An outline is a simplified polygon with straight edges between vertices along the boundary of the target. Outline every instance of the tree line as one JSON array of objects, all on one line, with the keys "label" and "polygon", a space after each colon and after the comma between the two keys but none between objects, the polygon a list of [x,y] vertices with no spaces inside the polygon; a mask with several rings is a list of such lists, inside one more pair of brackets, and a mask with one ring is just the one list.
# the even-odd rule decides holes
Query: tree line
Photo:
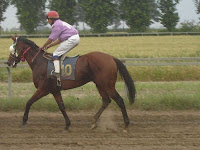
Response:
[{"label": "tree line", "polygon": [[[145,32],[150,25],[155,22],[159,22],[170,32],[174,30],[176,26],[179,21],[179,16],[176,9],[176,5],[182,0],[0,0],[0,23],[6,18],[3,15],[9,5],[12,5],[17,8],[17,17],[20,24],[20,28],[24,29],[28,34],[35,32],[38,27],[47,25],[46,14],[46,8],[50,10],[54,10],[58,12],[60,16],[60,19],[65,21],[73,25],[77,24],[79,22],[83,22],[90,26],[92,33],[106,33],[108,25],[114,25],[115,29],[120,25],[120,21],[124,21],[129,28],[129,32]],[[200,0],[193,0],[195,4],[197,13],[200,14]]]}]

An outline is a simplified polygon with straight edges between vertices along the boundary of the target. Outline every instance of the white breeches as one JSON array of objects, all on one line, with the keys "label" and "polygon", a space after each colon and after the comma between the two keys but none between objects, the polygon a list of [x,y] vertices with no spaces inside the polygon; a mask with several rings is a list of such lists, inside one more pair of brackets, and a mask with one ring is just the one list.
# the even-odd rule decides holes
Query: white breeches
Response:
[{"label": "white breeches", "polygon": [[65,41],[62,42],[57,49],[53,52],[53,56],[59,56],[63,55],[63,54],[68,52],[73,48],[79,44],[80,40],[80,38],[78,34],[76,35],[74,35],[69,38]]}]

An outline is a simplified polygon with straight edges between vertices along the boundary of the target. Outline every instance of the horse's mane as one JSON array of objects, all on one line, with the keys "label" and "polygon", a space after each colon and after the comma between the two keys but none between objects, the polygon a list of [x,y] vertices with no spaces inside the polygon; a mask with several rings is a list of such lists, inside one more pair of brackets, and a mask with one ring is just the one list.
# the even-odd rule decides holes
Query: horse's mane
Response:
[{"label": "horse's mane", "polygon": [[[18,40],[19,41],[20,41],[24,43],[37,50],[38,50],[39,46],[38,46],[32,41],[23,37],[19,37]],[[45,52],[45,57],[43,54],[43,57],[49,60],[52,60],[52,53],[48,53],[43,50],[41,51],[44,52]]]},{"label": "horse's mane", "polygon": [[28,39],[21,37],[19,37],[18,40],[22,42],[23,42],[31,47],[38,48],[39,48],[34,42]]}]

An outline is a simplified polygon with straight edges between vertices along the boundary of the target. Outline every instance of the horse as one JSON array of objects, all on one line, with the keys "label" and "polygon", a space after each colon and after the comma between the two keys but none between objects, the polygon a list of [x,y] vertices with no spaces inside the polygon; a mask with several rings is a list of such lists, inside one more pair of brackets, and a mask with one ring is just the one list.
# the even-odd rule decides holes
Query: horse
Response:
[{"label": "horse", "polygon": [[124,81],[127,88],[128,99],[130,104],[133,104],[135,97],[136,92],[134,82],[127,69],[125,65],[118,59],[110,55],[100,52],[91,52],[80,56],[77,61],[76,66],[75,76],[75,80],[61,80],[61,86],[57,86],[56,79],[51,78],[47,78],[47,71],[48,59],[44,57],[45,50],[40,50],[38,46],[32,41],[26,38],[22,37],[16,37],[12,37],[13,42],[12,46],[14,51],[10,52],[10,54],[7,63],[8,67],[16,67],[19,62],[26,60],[32,71],[33,80],[36,90],[32,97],[27,101],[22,121],[22,125],[25,126],[28,120],[29,111],[33,103],[37,101],[41,98],[51,93],[55,99],[60,110],[65,120],[65,129],[68,130],[71,124],[70,120],[66,112],[61,93],[61,89],[62,90],[72,89],[83,85],[89,82],[94,82],[99,93],[102,99],[102,104],[100,108],[94,116],[91,128],[93,129],[97,127],[97,123],[98,119],[102,113],[113,99],[121,110],[124,122],[124,131],[129,127],[130,122],[123,99],[116,90],[115,86],[117,79],[118,71]]}]

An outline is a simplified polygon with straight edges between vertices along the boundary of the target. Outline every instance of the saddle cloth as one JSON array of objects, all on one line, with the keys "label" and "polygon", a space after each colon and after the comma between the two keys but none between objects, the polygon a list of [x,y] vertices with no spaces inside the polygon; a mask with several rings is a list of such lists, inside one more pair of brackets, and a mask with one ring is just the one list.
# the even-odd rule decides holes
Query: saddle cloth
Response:
[{"label": "saddle cloth", "polygon": [[[60,68],[61,72],[61,80],[75,80],[75,73],[76,63],[79,57],[79,54],[78,56],[70,57],[65,57],[65,59],[64,60],[60,62],[61,68],[60,66],[61,70]],[[47,74],[47,78],[50,78],[51,76],[51,72],[55,70],[54,65],[52,60],[50,60],[48,61]]]}]

